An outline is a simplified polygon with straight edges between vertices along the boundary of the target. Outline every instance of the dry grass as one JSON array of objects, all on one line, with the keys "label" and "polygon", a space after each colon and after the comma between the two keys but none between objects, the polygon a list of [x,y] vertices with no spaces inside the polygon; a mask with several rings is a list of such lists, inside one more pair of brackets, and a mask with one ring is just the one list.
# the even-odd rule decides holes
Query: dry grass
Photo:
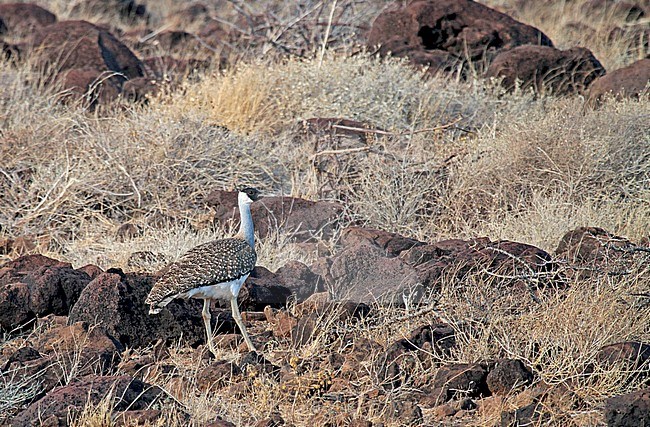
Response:
[{"label": "dry grass", "polygon": [[[426,240],[486,236],[530,243],[552,252],[563,234],[576,226],[599,226],[635,241],[648,236],[650,164],[649,100],[606,102],[599,110],[584,110],[581,98],[537,98],[528,93],[506,94],[488,81],[461,82],[451,77],[424,78],[424,73],[397,59],[381,60],[365,52],[350,56],[344,30],[330,34],[333,49],[321,59],[316,56],[325,28],[310,33],[316,49],[304,58],[244,61],[224,72],[212,71],[140,106],[122,105],[90,113],[81,105],[59,106],[56,89],[42,87],[31,69],[0,65],[0,79],[5,86],[0,101],[0,237],[34,236],[40,242],[34,251],[72,262],[75,267],[90,263],[106,268],[153,271],[201,242],[233,234],[234,229],[214,227],[205,199],[210,190],[250,182],[271,194],[340,199],[347,207],[343,223],[352,221]],[[437,310],[456,324],[458,345],[450,355],[430,354],[417,362],[400,389],[375,394],[385,385],[377,370],[378,350],[359,363],[358,376],[343,393],[363,398],[331,402],[319,391],[288,393],[271,374],[251,373],[243,390],[230,389],[235,379],[209,391],[197,390],[199,370],[207,364],[195,350],[178,346],[171,348],[169,357],[144,369],[143,380],[161,387],[169,394],[159,425],[184,425],[186,412],[197,426],[221,416],[239,425],[251,425],[275,412],[296,425],[318,425],[318,414],[349,415],[397,426],[401,421],[386,418],[391,400],[412,397],[412,390],[429,387],[438,365],[450,362],[472,362],[503,357],[522,358],[549,384],[566,386],[585,404],[576,410],[574,399],[553,408],[561,425],[567,413],[576,425],[599,425],[598,411],[604,398],[637,388],[648,366],[632,372],[621,366],[595,366],[593,376],[583,374],[603,345],[626,340],[650,341],[649,307],[631,294],[647,292],[647,273],[570,282],[566,290],[540,290],[539,303],[511,293],[502,283],[476,278],[443,282]],[[421,325],[437,322],[435,315],[416,316],[413,309],[377,307],[369,322],[343,322],[329,315],[317,320],[316,334],[303,347],[275,338],[266,355],[276,364],[290,366],[308,385],[322,378],[328,355],[349,350],[350,342],[374,341],[385,347]],[[544,2],[544,9],[535,5],[519,11],[519,18],[542,29],[562,48],[575,44],[562,27],[569,21],[585,22],[597,29],[595,37],[581,35],[577,41],[590,48],[608,68],[628,64],[641,54],[624,39],[606,39],[606,25],[619,23],[614,16],[586,17],[579,14],[580,2]],[[342,117],[358,120],[388,132],[365,140],[306,135],[299,121],[314,117]],[[260,264],[273,271],[290,260],[311,261],[285,234],[274,232],[259,244]],[[14,411],[39,390],[38,380],[0,377],[0,412]],[[498,425],[502,410],[513,410],[525,397],[512,395],[481,408],[467,425]],[[89,405],[73,426],[111,426],[109,397],[97,405]],[[354,23],[353,9],[370,19],[382,6],[343,2],[348,9],[338,18]],[[31,337],[5,336],[0,343],[3,355],[42,333],[39,328]],[[141,235],[124,240],[116,237],[116,229],[127,221],[139,226]],[[128,262],[133,253],[149,251],[160,257],[137,267]],[[164,0],[152,20],[160,23],[175,5]],[[67,2],[41,2],[63,16],[70,13]],[[301,28],[299,24],[276,40],[289,45]],[[241,353],[224,349],[220,359],[240,363]],[[61,383],[72,381],[79,370],[68,369]],[[363,149],[320,156],[325,149]],[[328,6],[310,16],[328,16]],[[334,250],[337,238],[323,243]],[[425,422],[434,422],[433,415],[425,412]],[[146,355],[151,349],[128,350]]]}]

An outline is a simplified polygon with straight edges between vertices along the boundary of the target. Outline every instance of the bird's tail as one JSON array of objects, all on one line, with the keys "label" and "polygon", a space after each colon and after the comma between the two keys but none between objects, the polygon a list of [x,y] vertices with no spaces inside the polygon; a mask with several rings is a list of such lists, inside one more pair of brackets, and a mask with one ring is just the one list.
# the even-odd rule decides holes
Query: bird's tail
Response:
[{"label": "bird's tail", "polygon": [[165,306],[166,306],[173,300],[174,296],[170,296],[162,299],[161,301],[156,298],[152,298],[152,295],[150,294],[145,301],[145,303],[150,305],[149,313],[150,315],[155,314],[159,314]]},{"label": "bird's tail", "polygon": [[149,313],[150,315],[155,314],[159,314],[162,309],[162,307],[157,307],[153,305],[151,305],[149,311]]}]

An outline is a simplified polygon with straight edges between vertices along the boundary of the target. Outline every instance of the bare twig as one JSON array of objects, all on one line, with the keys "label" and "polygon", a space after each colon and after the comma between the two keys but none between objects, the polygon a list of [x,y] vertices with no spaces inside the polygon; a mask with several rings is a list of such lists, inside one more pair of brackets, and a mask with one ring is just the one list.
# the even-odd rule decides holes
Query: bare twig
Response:
[{"label": "bare twig", "polygon": [[348,154],[368,151],[370,150],[370,146],[366,146],[362,147],[352,148],[347,149],[333,150],[324,150],[316,153],[311,157],[313,158],[324,155],[325,155]]},{"label": "bare twig", "polygon": [[319,58],[318,68],[320,69],[322,65],[327,45],[328,41],[331,31],[334,14],[337,4],[337,0],[334,0],[330,13],[323,42],[320,53]]}]

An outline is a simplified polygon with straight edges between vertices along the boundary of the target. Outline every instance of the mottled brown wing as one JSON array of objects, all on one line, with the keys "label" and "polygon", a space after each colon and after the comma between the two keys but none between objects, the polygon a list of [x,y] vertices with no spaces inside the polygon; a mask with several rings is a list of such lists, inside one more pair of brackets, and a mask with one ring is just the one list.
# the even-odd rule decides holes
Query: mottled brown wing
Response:
[{"label": "mottled brown wing", "polygon": [[186,253],[176,262],[170,265],[169,269],[156,283],[147,298],[146,303],[154,305],[171,296],[188,291],[192,289],[237,279],[252,271],[256,262],[256,254],[244,239],[228,238],[210,242],[197,246]]}]

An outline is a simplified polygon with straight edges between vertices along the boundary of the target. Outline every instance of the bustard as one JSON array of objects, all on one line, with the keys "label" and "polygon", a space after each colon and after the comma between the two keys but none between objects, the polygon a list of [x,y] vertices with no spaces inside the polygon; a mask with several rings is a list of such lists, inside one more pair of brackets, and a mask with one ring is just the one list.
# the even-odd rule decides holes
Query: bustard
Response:
[{"label": "bustard", "polygon": [[157,314],[175,298],[199,298],[204,300],[202,315],[205,325],[208,345],[211,352],[216,354],[212,338],[210,303],[212,299],[230,300],[233,317],[239,328],[250,351],[256,351],[243,322],[238,308],[237,297],[241,287],[255,266],[257,257],[254,248],[254,229],[250,206],[252,202],[260,198],[259,191],[251,187],[242,189],[238,193],[238,203],[241,219],[239,233],[234,237],[211,241],[193,248],[183,255],[178,261],[171,264],[167,272],[159,279],[150,292],[146,300],[150,307],[149,314]]}]

